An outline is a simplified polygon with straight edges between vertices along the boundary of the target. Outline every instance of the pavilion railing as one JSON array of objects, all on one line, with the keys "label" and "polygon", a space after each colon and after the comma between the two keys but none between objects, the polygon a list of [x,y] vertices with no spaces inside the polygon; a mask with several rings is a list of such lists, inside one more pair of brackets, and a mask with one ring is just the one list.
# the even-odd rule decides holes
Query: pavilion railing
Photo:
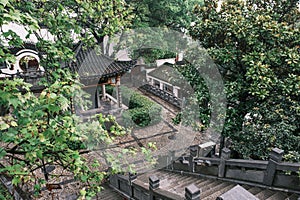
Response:
[{"label": "pavilion railing", "polygon": [[12,80],[15,78],[22,78],[24,81],[33,85],[38,85],[39,80],[43,77],[45,76],[45,72],[41,70],[30,70],[32,71],[22,72],[18,71],[15,73],[14,74],[6,73],[2,71],[0,71],[0,74],[4,75],[3,79],[4,78],[8,78]]}]

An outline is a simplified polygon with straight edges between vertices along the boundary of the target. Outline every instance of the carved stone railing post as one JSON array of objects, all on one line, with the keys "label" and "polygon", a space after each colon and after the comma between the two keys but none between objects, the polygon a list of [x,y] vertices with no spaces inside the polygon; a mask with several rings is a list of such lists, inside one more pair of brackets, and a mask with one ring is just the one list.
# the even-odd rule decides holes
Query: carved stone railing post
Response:
[{"label": "carved stone railing post", "polygon": [[119,184],[118,175],[116,174],[112,175],[111,174],[109,178],[110,182],[110,186],[111,185],[116,188],[119,189]]},{"label": "carved stone railing post", "polygon": [[228,160],[230,158],[231,150],[227,148],[223,148],[222,150],[220,163],[218,169],[218,177],[223,177],[225,176],[226,168],[226,160]]},{"label": "carved stone railing post", "polygon": [[129,179],[129,188],[130,186],[129,195],[130,197],[134,197],[134,191],[133,193],[134,189],[132,183],[133,181],[137,179],[137,175],[132,173],[129,173],[128,177]]},{"label": "carved stone railing post", "polygon": [[167,162],[167,169],[169,169],[173,170],[173,163],[175,159],[175,151],[173,150],[171,151],[169,151],[167,159],[168,159]]},{"label": "carved stone railing post", "polygon": [[193,184],[189,185],[189,186],[185,188],[185,196],[186,200],[200,200],[200,189]]},{"label": "carved stone railing post", "polygon": [[190,146],[190,150],[189,163],[189,170],[190,172],[194,172],[195,167],[194,158],[198,156],[197,155],[198,147],[196,146]]},{"label": "carved stone railing post", "polygon": [[149,188],[150,200],[155,200],[154,194],[153,190],[154,190],[158,188],[159,188],[160,182],[159,178],[155,175],[151,175],[149,178]]},{"label": "carved stone railing post", "polygon": [[282,159],[284,151],[278,148],[274,148],[270,153],[270,156],[266,171],[264,176],[263,183],[270,186],[273,184],[274,176],[275,178],[276,169],[276,165],[282,161]]}]

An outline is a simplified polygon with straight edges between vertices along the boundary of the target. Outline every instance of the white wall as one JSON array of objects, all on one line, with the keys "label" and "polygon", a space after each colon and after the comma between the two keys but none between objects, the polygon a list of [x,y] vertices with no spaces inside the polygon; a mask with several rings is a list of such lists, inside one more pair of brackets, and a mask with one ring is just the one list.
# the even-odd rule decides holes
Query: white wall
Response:
[{"label": "white wall", "polygon": [[[24,57],[25,56],[31,56],[35,58],[39,62],[40,62],[40,58],[38,56],[36,51],[29,49],[24,49],[18,52],[17,51],[16,58],[16,62],[11,64],[15,65],[13,66],[15,67],[11,70],[10,68],[9,70],[9,66],[7,66],[8,68],[0,70],[4,73],[11,74],[16,74],[19,70],[19,72],[23,72],[23,71],[20,67],[19,63],[20,59]],[[9,75],[1,74],[0,73],[0,78],[6,77]],[[44,71],[44,68],[40,66],[38,70]]]},{"label": "white wall", "polygon": [[160,66],[166,63],[175,64],[175,58],[170,58],[168,59],[162,59],[156,60],[157,67],[158,66]]}]

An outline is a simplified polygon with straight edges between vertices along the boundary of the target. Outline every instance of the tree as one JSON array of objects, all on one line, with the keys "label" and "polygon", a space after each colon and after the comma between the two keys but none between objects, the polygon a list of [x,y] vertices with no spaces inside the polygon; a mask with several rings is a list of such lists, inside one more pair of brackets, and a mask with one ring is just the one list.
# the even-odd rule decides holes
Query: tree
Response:
[{"label": "tree", "polygon": [[229,137],[232,142],[231,147],[243,157],[266,159],[271,148],[276,147],[289,151],[300,152],[300,128],[299,124],[300,116],[299,92],[300,82],[300,56],[299,49],[300,39],[299,22],[300,16],[297,7],[298,0],[285,1],[273,0],[266,1],[256,0],[249,1],[229,0],[223,1],[220,11],[216,9],[218,1],[204,1],[204,6],[197,6],[194,11],[197,21],[189,28],[191,36],[201,41],[201,45],[206,48],[212,58],[219,67],[225,83],[228,105],[226,120],[223,132],[224,136]]},{"label": "tree", "polygon": [[195,3],[201,3],[201,0],[183,1],[176,0],[174,1],[169,1],[165,0],[161,1],[155,0],[156,1],[144,0],[132,0],[128,1],[133,7],[135,14],[136,19],[134,21],[133,25],[137,27],[167,27],[181,31],[189,26],[192,21],[192,9]]},{"label": "tree", "polygon": [[[195,4],[203,2],[200,0],[193,0],[185,1],[177,0],[173,1],[165,0],[128,0],[127,2],[133,7],[134,17],[133,24],[133,28],[145,28],[154,27],[167,28],[181,32],[185,33],[187,30],[187,28],[193,20],[192,9]],[[163,50],[168,48],[165,46],[167,45],[164,41],[165,38],[164,35],[159,35],[154,32],[152,34],[149,28],[149,37],[155,36],[156,40],[161,40],[161,45],[159,49],[145,49],[142,47],[134,52],[133,56],[138,58],[139,57],[143,57],[147,63],[152,63],[159,59],[175,57],[177,52],[170,52]]]},{"label": "tree", "polygon": [[[46,1],[34,0],[30,1],[6,0],[0,0],[0,27],[5,24],[16,23],[24,26],[28,32],[28,36],[33,33],[37,38],[36,49],[41,55],[41,64],[45,69],[46,78],[39,83],[47,87],[37,96],[30,91],[31,85],[20,79],[11,79],[0,80],[0,107],[5,110],[4,115],[0,116],[1,143],[0,156],[4,165],[0,172],[13,176],[12,185],[19,185],[33,183],[37,196],[43,186],[52,178],[48,171],[47,167],[53,165],[59,166],[73,175],[75,179],[83,182],[81,193],[81,197],[90,197],[95,195],[101,188],[99,184],[107,174],[103,167],[99,170],[101,163],[97,160],[88,163],[82,155],[88,153],[90,148],[95,145],[104,146],[112,142],[114,136],[125,134],[125,130],[115,122],[114,117],[97,116],[98,121],[84,123],[73,113],[71,108],[75,97],[81,94],[81,85],[76,74],[72,73],[68,68],[61,68],[61,63],[67,63],[74,59],[73,47],[76,41],[81,41],[90,46],[102,43],[104,35],[109,35],[124,28],[131,23],[129,12],[126,8],[126,3],[118,0],[114,1],[77,1],[73,0],[63,1]],[[12,30],[5,31],[1,28],[0,33],[1,48],[0,53],[0,62],[15,63],[15,57],[9,52],[9,47],[22,47],[24,43],[18,34]],[[42,27],[47,29],[54,38],[48,39],[40,36],[39,32]],[[117,170],[121,167],[112,165],[112,172]],[[44,177],[37,175],[38,170],[42,170]],[[105,126],[105,122],[109,122],[110,126]]]}]

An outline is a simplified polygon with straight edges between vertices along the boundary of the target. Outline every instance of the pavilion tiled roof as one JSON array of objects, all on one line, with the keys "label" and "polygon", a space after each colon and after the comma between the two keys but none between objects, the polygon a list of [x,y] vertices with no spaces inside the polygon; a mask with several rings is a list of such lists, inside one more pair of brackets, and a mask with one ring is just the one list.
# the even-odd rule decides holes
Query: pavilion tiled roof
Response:
[{"label": "pavilion tiled roof", "polygon": [[77,71],[79,75],[81,80],[92,79],[96,79],[114,77],[117,75],[121,75],[126,72],[128,71],[135,65],[136,61],[117,61],[107,56],[97,52],[97,50],[93,48],[88,48],[86,49],[82,48],[82,44],[77,47],[76,54],[76,62],[74,67],[75,71]]}]

